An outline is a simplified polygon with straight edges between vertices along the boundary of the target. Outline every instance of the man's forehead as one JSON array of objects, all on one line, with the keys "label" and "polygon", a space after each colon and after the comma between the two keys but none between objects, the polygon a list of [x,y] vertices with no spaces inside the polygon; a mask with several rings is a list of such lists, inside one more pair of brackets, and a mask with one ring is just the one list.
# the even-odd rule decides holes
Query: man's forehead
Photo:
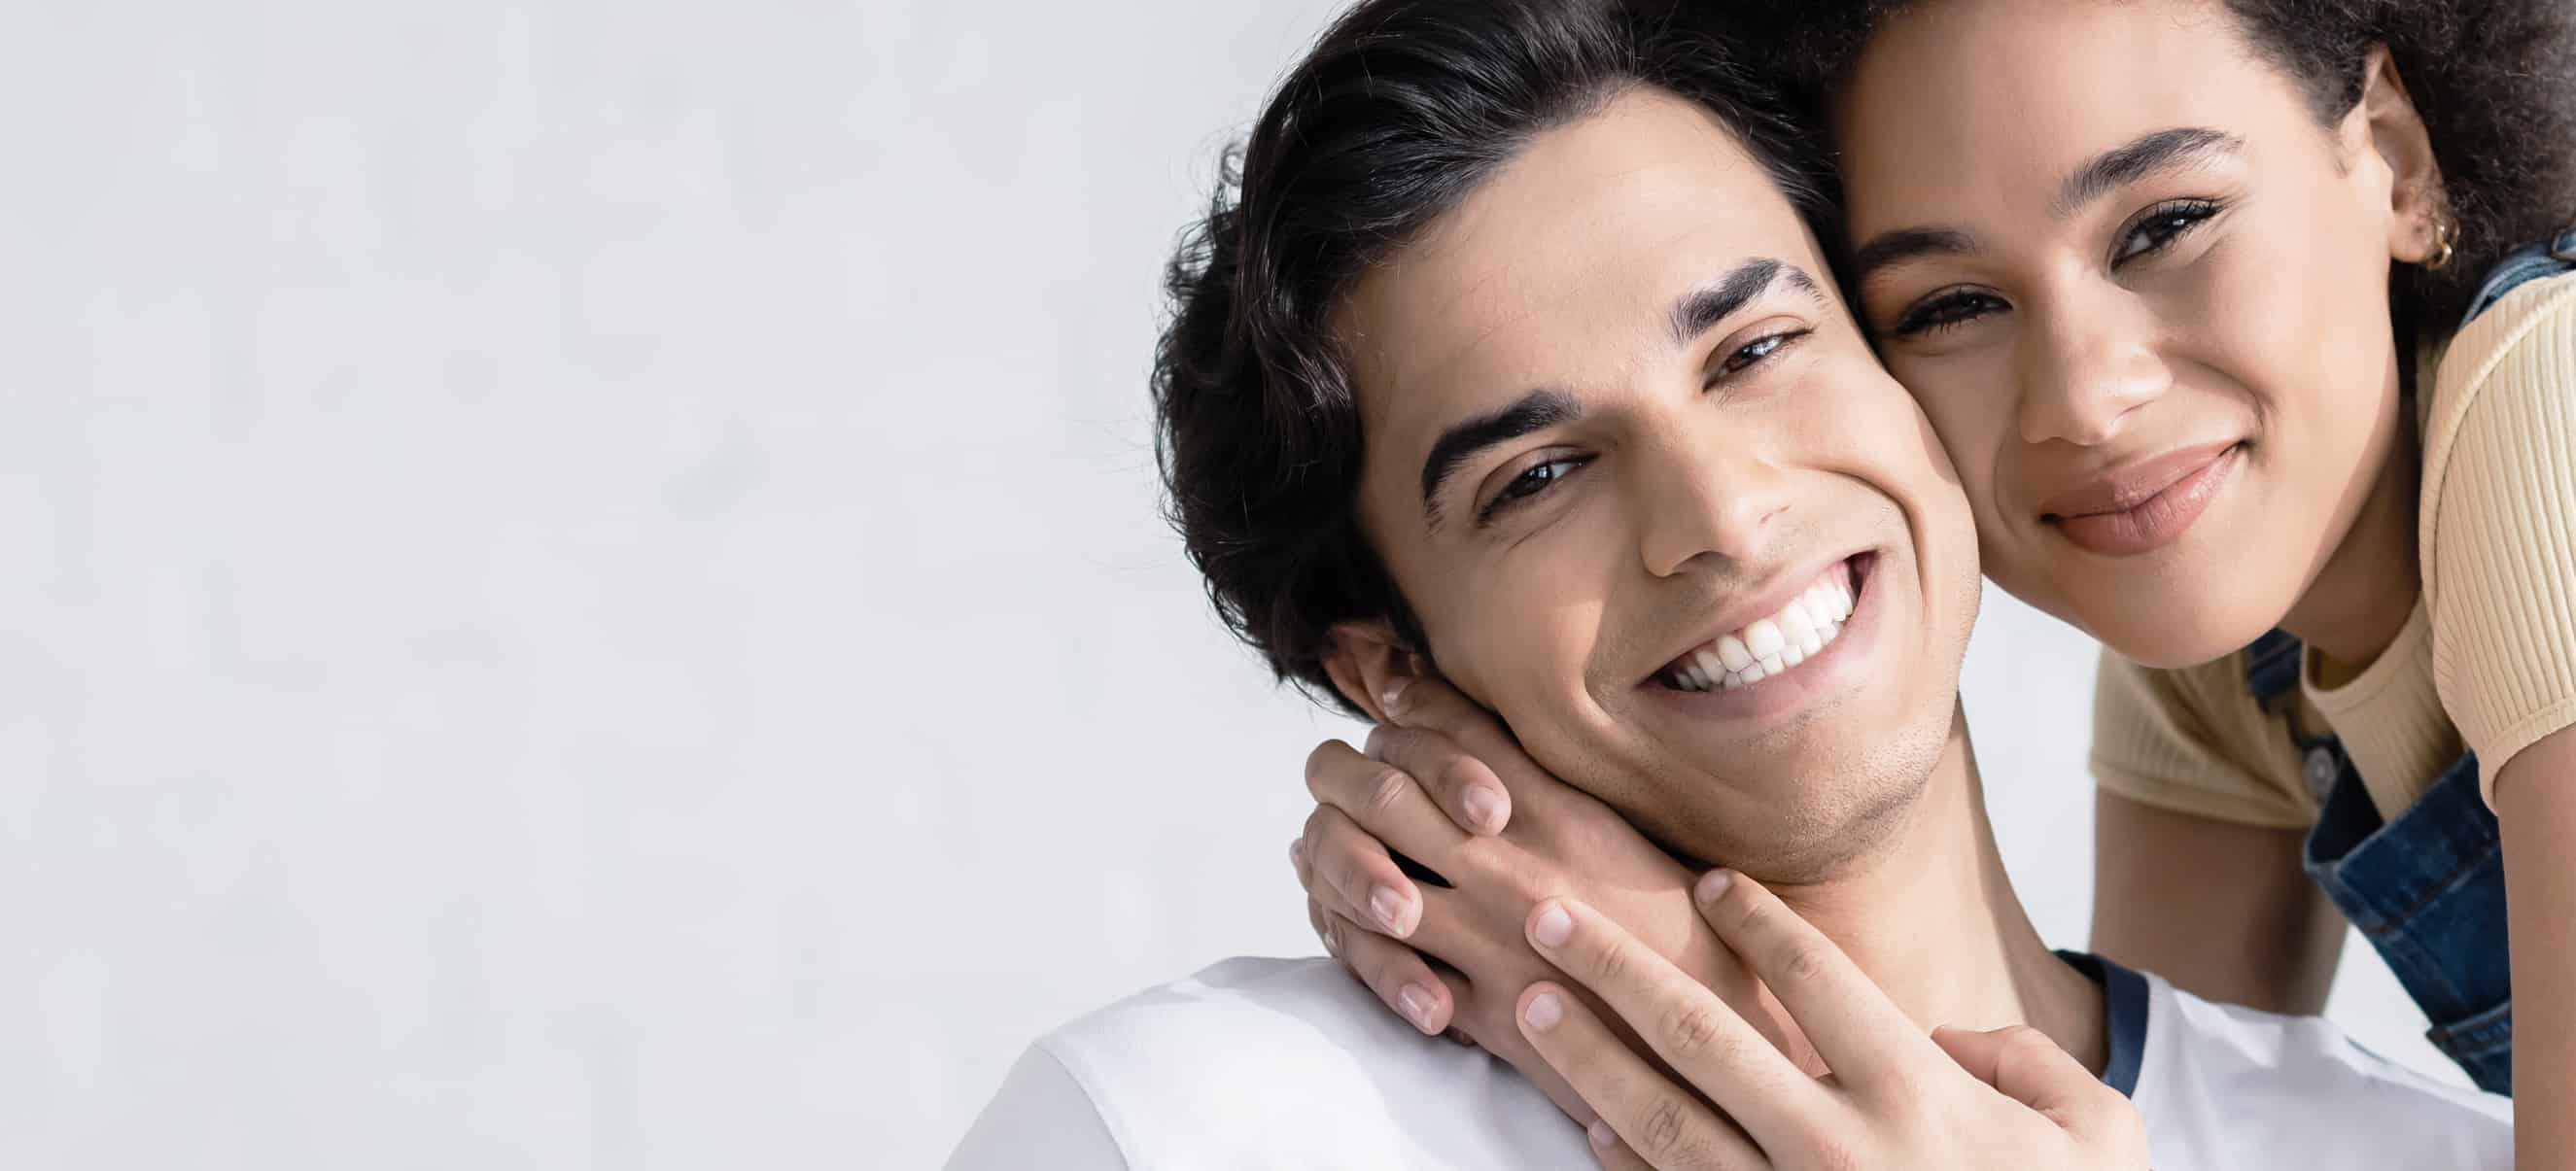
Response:
[{"label": "man's forehead", "polygon": [[1659,344],[1670,303],[1751,259],[1769,256],[1812,262],[1805,226],[1770,176],[1707,111],[1658,91],[1625,95],[1593,116],[1537,137],[1514,161],[1357,284],[1338,324],[1362,385],[1364,420],[1431,387],[1464,384],[1492,396],[1515,396],[1531,384],[1575,377]]}]

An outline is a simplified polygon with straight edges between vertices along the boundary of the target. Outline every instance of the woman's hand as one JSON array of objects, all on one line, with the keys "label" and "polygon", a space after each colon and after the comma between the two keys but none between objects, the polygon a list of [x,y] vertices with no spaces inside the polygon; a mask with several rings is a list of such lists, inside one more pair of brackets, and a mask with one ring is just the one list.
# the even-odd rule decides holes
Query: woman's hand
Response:
[{"label": "woman's hand", "polygon": [[1532,945],[1634,1027],[1671,1075],[1643,1058],[1580,998],[1549,982],[1534,983],[1518,999],[1520,1027],[1534,1048],[1600,1116],[1588,1130],[1605,1167],[1665,1169],[2027,1168],[2145,1169],[2149,1160],[2143,1122],[2132,1105],[2038,1031],[2024,1027],[1982,1033],[1942,1029],[1927,1037],[1831,941],[1753,881],[1717,870],[1699,888],[1707,921],[1778,998],[1833,1073],[1820,1079],[1791,1063],[1724,1003],[1603,914],[1574,900],[1552,900],[1531,913],[1526,926]]},{"label": "woman's hand", "polygon": [[[1386,706],[1403,726],[1378,728],[1365,754],[1331,741],[1310,756],[1305,775],[1318,806],[1290,853],[1324,944],[1388,1005],[1425,1033],[1449,1032],[1489,1050],[1526,1074],[1581,1123],[1594,1115],[1526,1042],[1513,1020],[1514,998],[1533,981],[1564,978],[1523,939],[1523,922],[1540,899],[1578,895],[1622,923],[1631,937],[1720,998],[1786,1050],[1813,1061],[1742,963],[1708,929],[1691,902],[1692,873],[1602,803],[1561,783],[1531,761],[1493,718],[1441,682],[1416,679]],[[1418,883],[1401,869],[1390,849],[1449,884]]]}]

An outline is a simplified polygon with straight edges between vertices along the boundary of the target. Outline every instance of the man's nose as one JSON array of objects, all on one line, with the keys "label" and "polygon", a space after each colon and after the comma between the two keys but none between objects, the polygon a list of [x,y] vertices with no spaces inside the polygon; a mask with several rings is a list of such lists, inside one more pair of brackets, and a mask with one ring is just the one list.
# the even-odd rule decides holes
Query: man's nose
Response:
[{"label": "man's nose", "polygon": [[1720,438],[1669,444],[1644,461],[1636,480],[1640,549],[1646,570],[1659,577],[1674,575],[1701,558],[1715,558],[1742,566],[1762,563],[1789,502],[1789,479],[1784,470],[1755,444]]}]

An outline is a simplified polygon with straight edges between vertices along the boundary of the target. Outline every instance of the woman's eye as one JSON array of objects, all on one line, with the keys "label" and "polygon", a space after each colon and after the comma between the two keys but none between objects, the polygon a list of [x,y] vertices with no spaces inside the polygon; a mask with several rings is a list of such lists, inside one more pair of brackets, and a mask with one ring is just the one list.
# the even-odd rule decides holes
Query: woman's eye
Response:
[{"label": "woman's eye", "polygon": [[1958,290],[1921,302],[1901,316],[1893,331],[1900,336],[1911,336],[1964,324],[1984,315],[2007,307],[2002,299],[1991,294],[1972,290]]},{"label": "woman's eye", "polygon": [[1564,457],[1533,465],[1512,478],[1478,513],[1479,525],[1489,523],[1506,508],[1529,499],[1544,491],[1587,461],[1576,457]]},{"label": "woman's eye", "polygon": [[2164,205],[2152,210],[2142,219],[2134,223],[2113,258],[2114,266],[2136,258],[2160,252],[2184,235],[2217,214],[2218,206],[2207,201],[2193,200]]}]

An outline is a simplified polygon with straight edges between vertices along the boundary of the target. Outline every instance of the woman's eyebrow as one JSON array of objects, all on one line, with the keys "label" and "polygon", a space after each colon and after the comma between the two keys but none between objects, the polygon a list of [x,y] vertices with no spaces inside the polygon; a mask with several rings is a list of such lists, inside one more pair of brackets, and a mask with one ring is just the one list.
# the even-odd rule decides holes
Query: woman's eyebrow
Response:
[{"label": "woman's eyebrow", "polygon": [[1926,256],[1970,254],[1981,249],[1974,234],[1957,228],[1943,227],[1914,227],[1883,232],[1873,237],[1853,252],[1851,263],[1854,284],[1865,284],[1879,271]]},{"label": "woman's eyebrow", "polygon": [[2237,152],[2243,146],[2242,140],[2219,130],[2197,127],[2178,127],[2150,132],[2094,157],[2067,175],[2050,207],[2053,218],[2065,219],[2096,199],[2150,174],[2208,161],[2211,156]]},{"label": "woman's eyebrow", "polygon": [[[2052,202],[2051,215],[2060,221],[2107,194],[2151,174],[2209,161],[2214,156],[2233,153],[2244,145],[2239,137],[2209,128],[2185,127],[2152,131],[2094,157],[2067,174]],[[1928,256],[1973,254],[1983,248],[1976,235],[1960,227],[1924,225],[1881,232],[1852,251],[1850,266],[1854,285],[1864,285],[1882,270]]]}]

